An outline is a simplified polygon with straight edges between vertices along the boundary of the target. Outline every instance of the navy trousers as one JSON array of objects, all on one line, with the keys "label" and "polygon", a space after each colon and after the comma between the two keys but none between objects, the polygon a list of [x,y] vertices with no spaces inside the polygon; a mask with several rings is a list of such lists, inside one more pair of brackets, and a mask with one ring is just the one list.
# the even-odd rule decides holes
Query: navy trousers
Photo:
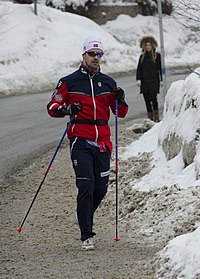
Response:
[{"label": "navy trousers", "polygon": [[110,152],[107,147],[102,153],[99,148],[90,144],[86,140],[79,138],[70,139],[71,157],[72,162],[76,177],[76,185],[78,189],[77,202],[77,215],[80,229],[81,233],[81,240],[83,241],[95,235],[92,229],[93,225],[93,219],[94,213],[98,207],[105,195],[107,191],[110,171]]}]

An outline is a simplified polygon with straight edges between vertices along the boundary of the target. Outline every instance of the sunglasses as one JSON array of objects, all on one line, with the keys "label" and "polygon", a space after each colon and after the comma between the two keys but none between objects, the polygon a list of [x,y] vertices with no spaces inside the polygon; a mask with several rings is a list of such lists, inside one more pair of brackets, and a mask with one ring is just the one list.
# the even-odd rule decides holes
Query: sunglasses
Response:
[{"label": "sunglasses", "polygon": [[97,56],[98,58],[102,58],[102,57],[104,53],[102,52],[96,51],[92,51],[90,52],[86,52],[90,57],[94,57]]}]

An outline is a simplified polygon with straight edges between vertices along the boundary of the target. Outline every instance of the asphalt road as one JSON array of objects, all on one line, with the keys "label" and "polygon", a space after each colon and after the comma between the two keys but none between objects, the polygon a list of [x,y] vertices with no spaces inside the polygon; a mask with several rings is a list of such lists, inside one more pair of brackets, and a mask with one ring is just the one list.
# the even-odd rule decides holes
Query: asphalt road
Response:
[{"label": "asphalt road", "polygon": [[[54,119],[48,116],[46,109],[46,105],[50,99],[52,92],[0,98],[0,109],[1,113],[0,128],[0,178],[3,178],[23,167],[36,157],[44,153],[51,148],[55,150],[57,142],[59,141],[65,129],[67,118],[63,119]],[[142,117],[146,115],[144,102],[142,97],[139,93],[139,89],[136,85],[134,75],[127,74],[116,78],[119,86],[123,87],[126,93],[126,99],[129,106],[129,111],[127,118],[132,119],[138,117]],[[170,74],[167,78],[168,87],[170,86],[171,82],[177,80],[185,78],[185,74]],[[162,107],[164,102],[164,96],[162,90],[159,96],[159,106]],[[110,122],[111,126],[114,122],[114,118],[112,115]]]}]

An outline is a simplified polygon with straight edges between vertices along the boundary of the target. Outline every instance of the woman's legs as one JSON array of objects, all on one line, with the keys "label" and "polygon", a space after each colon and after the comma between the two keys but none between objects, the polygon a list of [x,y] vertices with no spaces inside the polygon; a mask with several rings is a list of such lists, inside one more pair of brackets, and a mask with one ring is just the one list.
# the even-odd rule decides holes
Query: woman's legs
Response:
[{"label": "woman's legs", "polygon": [[147,111],[147,115],[149,119],[153,120],[153,110],[151,102],[150,96],[147,92],[147,94],[143,93],[143,95],[145,102]]}]

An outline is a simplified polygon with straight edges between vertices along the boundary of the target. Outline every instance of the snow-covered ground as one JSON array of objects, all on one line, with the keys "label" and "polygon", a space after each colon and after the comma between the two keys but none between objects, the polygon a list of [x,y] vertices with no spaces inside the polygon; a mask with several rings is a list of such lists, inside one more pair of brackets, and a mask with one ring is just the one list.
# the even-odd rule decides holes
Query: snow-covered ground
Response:
[{"label": "snow-covered ground", "polygon": [[157,278],[170,278],[168,279],[175,278],[196,279],[200,278],[200,261],[199,263],[200,255],[200,225],[194,232],[182,235],[177,237],[171,241],[169,243],[160,254],[160,264],[159,275],[157,275]]},{"label": "snow-covered ground", "polygon": [[[200,42],[196,44],[195,34],[192,34],[191,31],[184,27],[183,26],[180,21],[177,20],[171,16],[163,16],[163,24],[164,40],[166,66],[170,67],[179,65],[180,66],[186,66],[189,64],[194,64],[200,60],[200,57],[198,49],[200,45]],[[139,42],[142,36],[150,34],[154,36],[157,40],[159,45],[159,31],[158,16],[146,16],[138,15],[134,18],[126,15],[120,15],[116,20],[107,22],[103,27],[121,42],[126,44],[131,47],[134,51],[133,64],[135,68],[140,51],[139,46]],[[158,49],[159,52],[159,46]]]},{"label": "snow-covered ground", "polygon": [[[13,93],[22,93],[46,90],[54,87],[60,77],[65,75],[76,69],[81,62],[82,46],[84,39],[92,34],[95,34],[102,38],[108,53],[104,62],[104,66],[109,72],[113,72],[123,70],[129,70],[131,67],[131,62],[128,55],[130,48],[123,44],[121,44],[110,34],[104,30],[99,25],[88,19],[74,14],[66,13],[44,6],[38,5],[38,17],[33,12],[33,5],[20,5],[7,2],[0,4],[2,13],[0,17],[1,24],[0,35],[0,55],[1,59],[0,64],[0,95],[7,95]],[[123,60],[118,59],[123,56]]]},{"label": "snow-covered ground", "polygon": [[[0,95],[19,94],[23,94],[33,92],[39,92],[44,90],[53,89],[59,78],[75,70],[81,62],[82,44],[85,38],[94,34],[100,37],[105,45],[106,53],[102,62],[102,70],[106,73],[126,72],[135,69],[140,54],[139,39],[144,35],[154,35],[159,40],[158,17],[144,17],[140,15],[134,18],[124,15],[120,15],[116,20],[109,22],[103,26],[100,26],[88,19],[74,14],[66,13],[38,4],[38,17],[33,12],[33,5],[20,5],[5,1],[0,3],[0,91]],[[166,52],[166,66],[182,66],[198,63],[200,43],[195,43],[193,35],[175,20],[170,17],[165,16],[163,21]]]},{"label": "snow-covered ground", "polygon": [[[141,234],[157,239],[157,241],[172,239],[174,236],[181,235],[170,241],[164,249],[158,256],[157,261],[159,267],[156,278],[162,278],[166,279],[177,278],[193,279],[200,278],[200,263],[199,259],[200,253],[200,197],[199,193],[200,185],[200,131],[199,127],[200,121],[200,68],[183,80],[174,82],[171,86],[166,96],[162,121],[154,126],[140,138],[129,145],[120,149],[120,157],[121,171],[124,175],[123,180],[126,188],[121,199],[125,204],[121,211],[121,216],[127,223],[129,230],[138,225],[134,223],[134,218],[138,221],[137,217],[141,215],[140,230]],[[134,125],[127,130],[132,131],[137,127]],[[187,234],[182,233],[191,232]]]}]

